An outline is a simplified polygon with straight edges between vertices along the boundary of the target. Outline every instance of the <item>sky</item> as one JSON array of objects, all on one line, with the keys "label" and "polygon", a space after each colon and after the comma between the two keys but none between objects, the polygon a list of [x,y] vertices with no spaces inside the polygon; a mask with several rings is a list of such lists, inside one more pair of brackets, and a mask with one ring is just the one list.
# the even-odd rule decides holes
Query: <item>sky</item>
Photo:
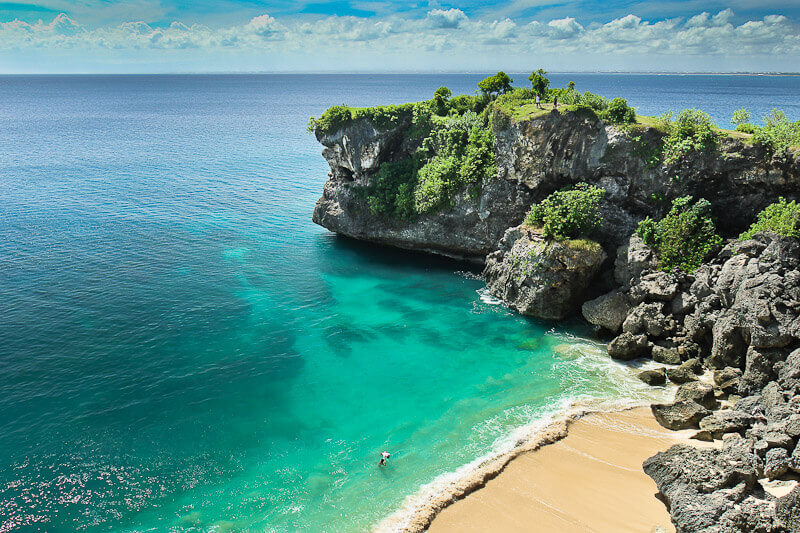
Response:
[{"label": "sky", "polygon": [[175,72],[453,72],[525,71],[541,67],[549,71],[800,72],[800,0],[676,0],[623,2],[616,0],[511,0],[490,3],[475,0],[400,2],[373,0],[126,0],[24,0],[0,3],[0,73],[150,73]]}]

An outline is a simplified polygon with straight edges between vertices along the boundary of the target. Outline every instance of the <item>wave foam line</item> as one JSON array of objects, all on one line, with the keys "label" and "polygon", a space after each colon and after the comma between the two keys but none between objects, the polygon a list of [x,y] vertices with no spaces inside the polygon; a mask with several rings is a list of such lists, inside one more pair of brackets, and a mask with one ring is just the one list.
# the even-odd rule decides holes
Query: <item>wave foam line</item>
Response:
[{"label": "wave foam line", "polygon": [[507,437],[498,442],[492,451],[451,472],[440,475],[431,482],[421,486],[417,492],[407,497],[399,509],[383,520],[373,530],[378,533],[423,532],[428,528],[437,514],[445,508],[481,488],[500,474],[513,459],[524,453],[535,451],[549,444],[554,443],[568,436],[568,428],[575,421],[591,413],[620,411],[648,405],[650,401],[643,399],[632,400],[586,399],[565,398],[559,405],[530,424],[516,429]]}]

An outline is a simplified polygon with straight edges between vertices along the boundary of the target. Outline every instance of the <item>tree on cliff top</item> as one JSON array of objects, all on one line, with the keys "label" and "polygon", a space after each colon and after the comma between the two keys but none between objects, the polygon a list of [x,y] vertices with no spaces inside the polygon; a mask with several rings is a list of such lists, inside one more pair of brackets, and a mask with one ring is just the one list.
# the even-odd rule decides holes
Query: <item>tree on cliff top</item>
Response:
[{"label": "tree on cliff top", "polygon": [[490,97],[509,92],[512,90],[511,82],[512,84],[514,80],[505,73],[501,71],[496,74],[496,75],[488,77],[478,83],[478,86],[482,93]]},{"label": "tree on cliff top", "polygon": [[534,93],[540,96],[544,96],[551,81],[545,76],[547,72],[540,68],[529,76],[529,79],[531,82]]}]

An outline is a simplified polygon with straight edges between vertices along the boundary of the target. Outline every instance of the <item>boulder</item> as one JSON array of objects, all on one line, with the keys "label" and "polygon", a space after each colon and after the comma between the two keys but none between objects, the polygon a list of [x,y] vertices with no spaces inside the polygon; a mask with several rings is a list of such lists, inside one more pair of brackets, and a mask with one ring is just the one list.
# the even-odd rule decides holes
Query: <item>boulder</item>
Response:
[{"label": "boulder", "polygon": [[487,257],[484,275],[488,287],[491,293],[522,314],[550,320],[559,320],[576,311],[589,284],[598,272],[606,256],[601,246],[593,241],[583,240],[568,240],[562,241],[547,239],[537,230],[524,226],[508,229],[502,241],[500,249]]},{"label": "boulder", "polygon": [[650,356],[650,347],[646,335],[633,335],[629,333],[622,333],[608,344],[607,350],[610,356],[615,359],[624,360],[629,360]]},{"label": "boulder", "polygon": [[739,390],[740,394],[752,394],[759,393],[768,383],[776,378],[775,367],[775,361],[781,358],[780,354],[773,350],[766,350],[749,347],[746,352],[745,361],[745,370],[739,382]]},{"label": "boulder", "polygon": [[681,384],[676,393],[675,398],[675,402],[684,401],[692,401],[697,403],[708,409],[712,410],[716,408],[717,402],[714,393],[714,389],[710,385],[697,381]]},{"label": "boulder", "polygon": [[655,369],[647,370],[640,372],[637,376],[640,380],[651,386],[660,386],[666,384],[666,374],[664,368]]},{"label": "boulder", "polygon": [[628,314],[622,325],[622,330],[627,333],[636,334],[645,333],[649,336],[658,337],[673,331],[675,327],[674,320],[663,314],[664,303],[653,302],[651,303],[641,303],[632,309]]},{"label": "boulder", "polygon": [[629,237],[628,242],[618,248],[615,262],[614,279],[621,285],[626,286],[630,286],[631,281],[640,276],[643,271],[648,270],[655,269],[658,263],[657,259],[651,248],[647,246],[638,234],[634,233]]},{"label": "boulder", "polygon": [[698,428],[701,420],[711,414],[709,410],[694,401],[677,401],[671,404],[655,404],[651,405],[651,410],[658,423],[667,429],[678,430],[692,428]]},{"label": "boulder", "polygon": [[775,515],[779,524],[783,526],[787,530],[792,533],[800,532],[800,484],[788,494],[776,500],[775,505]]},{"label": "boulder", "polygon": [[582,307],[582,313],[585,319],[590,323],[604,328],[615,333],[619,331],[628,313],[630,306],[627,295],[617,290],[584,303]]},{"label": "boulder", "polygon": [[634,285],[630,289],[630,297],[632,302],[636,304],[647,301],[671,301],[676,295],[678,291],[678,285],[677,281],[673,275],[663,272],[657,271],[642,275]]},{"label": "boulder", "polygon": [[[733,531],[738,529],[720,529],[719,523],[723,520],[727,523],[734,523],[760,511],[763,503],[759,501],[746,502],[746,493],[755,487],[758,477],[756,469],[751,461],[744,455],[683,445],[675,445],[643,462],[644,472],[654,480],[670,512],[672,520],[679,532],[712,532]],[[733,515],[723,516],[732,509],[736,510]]]},{"label": "boulder", "polygon": [[736,319],[730,316],[726,316],[715,322],[712,329],[713,343],[709,360],[710,367],[719,368],[723,368],[726,366],[741,367],[744,361],[747,348],[747,344],[743,336],[743,330],[737,323]]},{"label": "boulder", "polygon": [[748,427],[754,422],[754,417],[740,410],[719,410],[702,419],[699,424],[700,429],[710,431],[715,438],[720,438],[727,433],[736,433],[743,434]]},{"label": "boulder", "polygon": [[679,365],[681,362],[680,354],[676,348],[669,348],[655,344],[652,348],[652,359],[657,362],[664,364]]},{"label": "boulder", "polygon": [[764,473],[769,479],[775,479],[785,474],[789,469],[790,458],[785,448],[774,448],[768,450],[766,454]]},{"label": "boulder", "polygon": [[702,373],[702,364],[696,359],[690,359],[675,368],[670,368],[666,369],[667,377],[673,382],[677,384],[687,383],[698,379],[698,375]]}]

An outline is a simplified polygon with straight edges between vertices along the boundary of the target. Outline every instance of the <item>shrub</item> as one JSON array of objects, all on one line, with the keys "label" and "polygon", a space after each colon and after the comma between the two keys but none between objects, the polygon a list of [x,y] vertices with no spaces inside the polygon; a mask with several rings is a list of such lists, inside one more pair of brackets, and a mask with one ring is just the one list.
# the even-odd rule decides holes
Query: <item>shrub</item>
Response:
[{"label": "shrub", "polygon": [[468,110],[462,115],[452,114],[446,117],[427,115],[419,108],[412,127],[423,141],[412,157],[396,162],[383,162],[377,175],[364,191],[370,209],[373,213],[401,220],[411,220],[420,214],[433,212],[450,207],[456,194],[466,188],[471,195],[476,195],[484,181],[494,176],[497,171],[494,152],[494,136],[484,117]]},{"label": "shrub", "polygon": [[452,92],[449,88],[442,86],[435,91],[433,100],[435,109],[437,114],[443,116],[447,114],[449,110],[448,101],[451,96],[452,96]]},{"label": "shrub", "polygon": [[525,220],[528,225],[541,226],[546,237],[560,239],[586,236],[600,224],[600,218],[598,213],[600,202],[606,190],[580,182],[574,188],[555,192],[539,203],[532,206]]},{"label": "shrub", "polygon": [[800,124],[790,122],[784,113],[774,108],[771,113],[764,117],[764,127],[757,129],[754,134],[754,138],[755,142],[764,146],[773,151],[777,151],[784,150],[796,145],[800,145]]},{"label": "shrub", "polygon": [[608,103],[607,99],[599,95],[594,94],[588,91],[586,91],[580,98],[580,99],[577,103],[578,105],[589,108],[597,112],[603,111],[608,107]]},{"label": "shrub", "polygon": [[311,116],[307,127],[308,131],[314,133],[328,134],[333,133],[355,120],[367,118],[378,128],[387,129],[398,125],[401,120],[411,118],[418,107],[429,107],[429,101],[412,104],[391,105],[366,108],[354,108],[343,105],[333,106],[325,111],[318,119]]},{"label": "shrub", "polygon": [[695,109],[686,109],[678,113],[673,123],[670,119],[671,115],[662,115],[663,124],[669,134],[664,142],[664,159],[666,164],[672,164],[676,162],[682,157],[693,151],[701,151],[714,148],[718,144],[719,138],[715,132],[711,117],[705,112]]},{"label": "shrub", "polygon": [[735,131],[750,134],[754,134],[759,128],[753,124],[749,123],[743,123],[736,126]]},{"label": "shrub", "polygon": [[732,116],[731,124],[737,127],[742,124],[749,123],[752,117],[750,112],[744,108],[740,108],[735,111]]},{"label": "shrub", "polygon": [[478,83],[479,89],[485,94],[491,97],[493,95],[506,93],[512,90],[511,83],[513,83],[513,79],[509,77],[505,72],[501,71],[496,74],[496,75],[488,77]]},{"label": "shrub", "polygon": [[647,244],[653,248],[659,259],[659,268],[664,271],[676,269],[690,273],[697,269],[709,253],[723,242],[717,233],[711,215],[710,204],[706,199],[700,199],[693,203],[691,195],[675,199],[668,214],[657,222],[648,217],[639,224],[637,232]]},{"label": "shrub", "polygon": [[605,119],[613,123],[624,124],[634,123],[636,120],[636,116],[635,109],[628,106],[627,102],[625,99],[617,97],[610,101],[607,108],[601,113],[601,118]]},{"label": "shrub", "polygon": [[546,77],[546,71],[540,68],[529,76],[529,79],[532,85],[532,89],[534,93],[540,95],[542,98],[546,93],[547,89],[551,81]]},{"label": "shrub", "polygon": [[778,201],[766,207],[758,214],[755,222],[751,225],[749,229],[740,235],[739,239],[743,240],[752,238],[755,233],[763,231],[767,231],[774,232],[786,237],[793,237],[800,238],[800,205],[795,201],[787,202],[785,198],[780,197]]}]

